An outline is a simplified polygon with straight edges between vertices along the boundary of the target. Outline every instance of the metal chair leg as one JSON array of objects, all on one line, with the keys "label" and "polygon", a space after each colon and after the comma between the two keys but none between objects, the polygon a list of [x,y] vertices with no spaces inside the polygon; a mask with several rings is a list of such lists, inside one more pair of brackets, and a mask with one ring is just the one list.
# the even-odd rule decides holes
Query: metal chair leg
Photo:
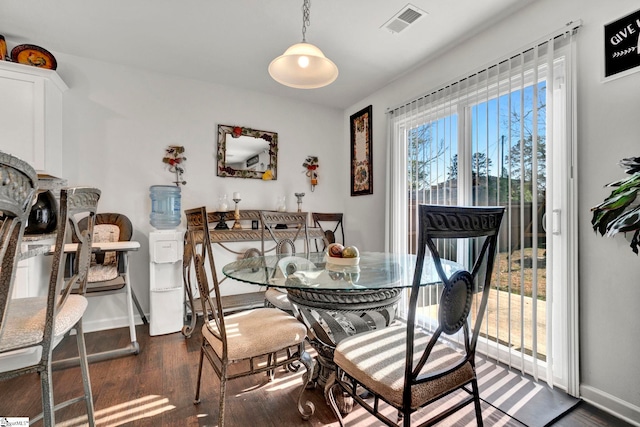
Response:
[{"label": "metal chair leg", "polygon": [[219,418],[218,427],[224,427],[224,422],[225,400],[226,395],[227,369],[227,365],[223,364],[221,371],[220,384],[220,390],[219,413]]},{"label": "metal chair leg", "polygon": [[472,385],[473,397],[475,409],[476,418],[478,427],[483,427],[483,421],[482,417],[480,401],[478,384],[475,378],[472,381]]},{"label": "metal chair leg", "polygon": [[194,404],[199,404],[200,402],[200,395],[201,381],[203,365],[204,355],[204,347],[205,343],[203,337],[203,343],[201,348],[199,364],[198,372],[197,376],[196,393],[194,401]]},{"label": "metal chair leg", "polygon": [[55,410],[53,398],[52,379],[52,374],[51,361],[49,360],[47,368],[44,372],[40,372],[41,387],[42,393],[43,420],[45,427],[55,427]]},{"label": "metal chair leg", "polygon": [[89,426],[94,427],[95,425],[94,407],[89,371],[86,351],[86,347],[81,319],[75,327],[76,331],[76,337],[81,370],[85,395],[85,399],[88,419]]}]

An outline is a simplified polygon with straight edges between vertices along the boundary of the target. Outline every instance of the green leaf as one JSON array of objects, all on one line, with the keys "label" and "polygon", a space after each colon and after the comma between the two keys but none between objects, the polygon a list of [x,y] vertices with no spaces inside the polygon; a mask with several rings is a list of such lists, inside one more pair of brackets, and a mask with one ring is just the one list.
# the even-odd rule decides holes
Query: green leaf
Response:
[{"label": "green leaf", "polygon": [[625,178],[611,183],[606,186],[609,187],[618,187],[618,189],[613,191],[613,193],[624,191],[626,191],[630,188],[635,187],[640,187],[640,173],[635,173],[634,175]]},{"label": "green leaf", "polygon": [[617,209],[628,206],[630,204],[635,200],[639,188],[633,188],[623,193],[614,195],[613,193],[608,197],[599,205],[593,208],[591,208],[595,211],[600,210],[610,210]]},{"label": "green leaf", "polygon": [[591,222],[594,231],[610,237],[620,233],[634,232],[630,247],[637,255],[640,250],[640,206],[635,202],[640,190],[640,157],[623,158],[619,163],[625,170],[627,177],[606,185],[614,188],[609,196],[600,204],[592,208],[593,216]]},{"label": "green leaf", "polygon": [[618,219],[610,223],[607,227],[607,236],[612,236],[620,232],[627,232],[637,230],[640,226],[640,206],[638,206],[620,216]]},{"label": "green leaf", "polygon": [[610,223],[616,220],[620,214],[624,211],[624,208],[625,207],[613,210],[607,210],[595,211],[592,221],[592,225],[594,230],[604,236]]}]

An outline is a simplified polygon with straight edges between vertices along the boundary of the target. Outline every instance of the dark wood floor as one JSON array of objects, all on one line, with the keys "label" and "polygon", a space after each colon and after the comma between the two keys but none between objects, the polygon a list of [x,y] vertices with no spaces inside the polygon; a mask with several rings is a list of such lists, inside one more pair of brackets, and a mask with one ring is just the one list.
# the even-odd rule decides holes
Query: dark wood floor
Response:
[{"label": "dark wood floor", "polygon": [[[211,369],[206,366],[200,405],[193,404],[200,338],[199,332],[188,340],[178,333],[150,338],[147,326],[138,326],[137,331],[141,349],[141,354],[90,364],[90,372],[98,426],[217,426],[218,407],[217,394],[218,381]],[[337,422],[319,390],[306,390],[304,396],[315,404],[316,411],[309,421],[302,421],[294,407],[301,374],[279,372],[274,383],[268,383],[264,376],[245,377],[228,383],[226,417],[226,426],[338,426]],[[0,416],[35,416],[41,409],[39,378],[35,374],[0,382]],[[581,404],[554,424],[555,427],[630,426],[585,403]],[[55,398],[58,402],[82,393],[80,374],[77,367],[54,372]],[[128,328],[86,334],[88,350],[94,352],[126,345],[129,339]],[[87,424],[83,404],[77,404],[57,412],[57,426],[80,426]],[[484,403],[483,414],[485,425],[492,426],[522,427],[524,425]],[[362,409],[358,408],[345,419],[348,427],[380,425]],[[441,426],[471,426],[475,424],[471,411],[456,418],[444,421]],[[75,338],[66,337],[55,352],[56,357],[66,357],[75,351]]]}]

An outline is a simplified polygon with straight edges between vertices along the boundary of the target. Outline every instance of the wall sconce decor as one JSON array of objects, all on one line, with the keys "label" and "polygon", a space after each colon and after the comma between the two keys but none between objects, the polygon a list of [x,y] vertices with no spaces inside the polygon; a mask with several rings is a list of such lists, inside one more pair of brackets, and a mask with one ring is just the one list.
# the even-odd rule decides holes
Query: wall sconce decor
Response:
[{"label": "wall sconce decor", "polygon": [[309,156],[304,160],[303,166],[306,170],[306,176],[310,178],[311,188],[312,193],[318,183],[317,167],[319,167],[318,162],[318,156]]},{"label": "wall sconce decor", "polygon": [[184,172],[184,168],[183,163],[187,160],[184,154],[185,150],[183,146],[171,145],[165,150],[165,155],[163,159],[163,163],[167,164],[170,172],[175,173],[176,179],[174,182],[177,186],[186,185],[187,182],[182,179],[182,175]]}]

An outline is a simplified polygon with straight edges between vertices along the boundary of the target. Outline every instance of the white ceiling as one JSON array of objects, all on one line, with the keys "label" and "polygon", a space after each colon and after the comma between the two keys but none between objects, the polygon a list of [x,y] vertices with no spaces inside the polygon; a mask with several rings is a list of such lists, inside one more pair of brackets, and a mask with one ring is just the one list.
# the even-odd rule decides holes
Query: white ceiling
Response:
[{"label": "white ceiling", "polygon": [[[286,97],[342,109],[352,105],[414,67],[429,60],[445,49],[463,41],[534,0],[312,0],[306,39],[320,48],[339,67],[339,76],[333,84],[324,88],[305,90],[288,88],[272,80],[266,71],[270,61],[291,45],[302,40],[302,0],[112,0],[108,1],[80,0],[0,0],[0,34],[5,36],[9,49],[21,43],[35,44],[51,51],[74,55]],[[381,27],[408,3],[426,12],[427,16],[398,34],[392,34]]]}]

